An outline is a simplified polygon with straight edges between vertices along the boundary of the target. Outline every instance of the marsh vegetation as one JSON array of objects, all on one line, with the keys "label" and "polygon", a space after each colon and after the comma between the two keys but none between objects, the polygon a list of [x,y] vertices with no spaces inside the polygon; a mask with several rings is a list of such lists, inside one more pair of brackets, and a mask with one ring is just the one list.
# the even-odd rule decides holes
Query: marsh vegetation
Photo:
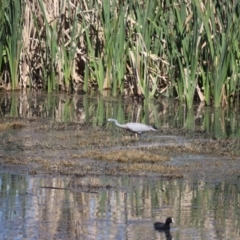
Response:
[{"label": "marsh vegetation", "polygon": [[240,69],[239,60],[240,53],[239,49],[240,35],[238,28],[240,24],[240,4],[236,1],[217,0],[189,1],[174,0],[158,1],[122,1],[116,0],[108,1],[46,0],[31,1],[27,0],[16,1],[2,0],[0,11],[1,26],[0,31],[0,59],[1,89],[40,88],[48,91],[89,92],[98,90],[103,95],[105,90],[109,90],[112,96],[132,96],[145,99],[163,96],[176,98],[187,103],[188,109],[192,108],[194,100],[218,107],[235,103],[239,103],[239,73]]}]

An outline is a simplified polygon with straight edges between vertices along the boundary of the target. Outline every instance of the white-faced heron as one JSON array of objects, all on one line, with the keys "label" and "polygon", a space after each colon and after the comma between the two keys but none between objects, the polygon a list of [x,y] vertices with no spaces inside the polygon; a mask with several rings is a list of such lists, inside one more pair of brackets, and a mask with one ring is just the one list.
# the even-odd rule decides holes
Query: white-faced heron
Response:
[{"label": "white-faced heron", "polygon": [[109,117],[108,122],[114,122],[116,126],[117,126],[131,132],[136,134],[137,137],[137,134],[140,134],[144,132],[155,131],[157,131],[157,129],[151,126],[140,123],[132,122],[124,124],[119,124],[119,122],[115,119],[110,118]]}]

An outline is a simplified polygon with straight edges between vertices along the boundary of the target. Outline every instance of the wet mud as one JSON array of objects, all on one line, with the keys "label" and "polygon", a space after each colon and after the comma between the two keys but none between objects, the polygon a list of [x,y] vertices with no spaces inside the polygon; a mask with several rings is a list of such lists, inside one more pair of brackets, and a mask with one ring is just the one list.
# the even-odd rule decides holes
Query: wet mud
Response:
[{"label": "wet mud", "polygon": [[207,134],[203,132],[191,132],[180,129],[163,129],[153,133],[147,133],[136,138],[129,133],[122,130],[110,128],[106,125],[102,127],[97,127],[75,123],[58,123],[47,120],[41,121],[12,119],[7,122],[2,121],[0,125],[1,144],[0,151],[0,160],[1,168],[10,168],[16,171],[32,174],[46,174],[80,176],[97,176],[101,175],[118,176],[126,175],[131,176],[147,176],[165,178],[176,178],[201,177],[215,180],[226,177],[236,178],[240,177],[240,165],[238,160],[240,155],[239,140],[235,139],[213,139]]}]

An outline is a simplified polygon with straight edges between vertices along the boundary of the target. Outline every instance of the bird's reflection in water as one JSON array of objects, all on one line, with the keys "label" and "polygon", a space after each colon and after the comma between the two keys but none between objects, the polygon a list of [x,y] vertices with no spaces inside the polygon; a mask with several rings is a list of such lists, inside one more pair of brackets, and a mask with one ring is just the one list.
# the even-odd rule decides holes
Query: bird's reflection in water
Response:
[{"label": "bird's reflection in water", "polygon": [[160,233],[165,233],[166,240],[173,240],[173,238],[170,232],[170,229],[167,229],[163,230],[155,230],[158,231]]}]

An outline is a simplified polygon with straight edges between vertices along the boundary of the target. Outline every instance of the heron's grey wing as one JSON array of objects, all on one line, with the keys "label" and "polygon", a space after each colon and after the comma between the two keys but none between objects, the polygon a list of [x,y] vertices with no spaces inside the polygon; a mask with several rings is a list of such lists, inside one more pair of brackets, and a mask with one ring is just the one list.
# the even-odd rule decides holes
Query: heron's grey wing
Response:
[{"label": "heron's grey wing", "polygon": [[140,133],[148,131],[150,131],[152,127],[150,126],[144,125],[146,124],[136,123],[129,123],[125,124],[127,125],[129,131],[133,132]]}]

